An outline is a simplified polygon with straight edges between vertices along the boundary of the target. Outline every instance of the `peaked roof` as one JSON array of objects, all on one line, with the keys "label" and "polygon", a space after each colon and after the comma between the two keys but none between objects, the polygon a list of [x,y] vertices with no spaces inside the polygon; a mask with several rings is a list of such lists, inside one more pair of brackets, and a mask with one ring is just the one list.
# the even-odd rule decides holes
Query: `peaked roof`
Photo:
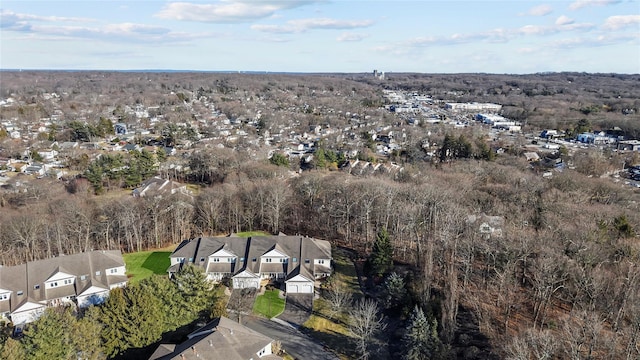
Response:
[{"label": "peaked roof", "polygon": [[180,344],[175,345],[173,351],[167,354],[167,351],[171,349],[171,345],[164,344],[159,346],[149,360],[185,359],[185,360],[209,358],[213,359],[238,360],[258,359],[257,353],[270,344],[274,340],[258,332],[248,328],[225,317],[220,317],[194,332],[188,336],[188,340]]},{"label": "peaked roof", "polygon": [[[212,237],[196,238],[183,241],[171,255],[172,258],[178,258],[191,259],[195,265],[204,266],[208,263],[199,261],[222,249],[231,252],[237,256],[235,265],[223,267],[219,266],[211,267],[209,272],[223,272],[217,270],[229,268],[234,276],[246,270],[254,274],[258,274],[262,272],[283,272],[287,275],[306,259],[331,259],[331,245],[328,241],[315,239],[307,237],[279,235],[280,236],[255,236],[246,238],[234,236],[222,237]],[[260,258],[271,251],[276,251],[285,255],[289,258],[287,263],[276,262],[267,264],[263,263]],[[308,264],[304,263],[309,273],[313,273],[313,260]]]},{"label": "peaked roof", "polygon": [[[14,266],[0,267],[0,288],[11,291],[11,311],[15,311],[27,300],[39,303],[58,298],[77,295],[92,285],[108,288],[113,285],[128,281],[125,275],[109,275],[105,270],[125,266],[121,252],[117,250],[100,250],[90,252],[55,257],[31,262]],[[59,283],[57,287],[46,289],[45,282],[58,273],[68,274],[74,280],[72,284]]]}]

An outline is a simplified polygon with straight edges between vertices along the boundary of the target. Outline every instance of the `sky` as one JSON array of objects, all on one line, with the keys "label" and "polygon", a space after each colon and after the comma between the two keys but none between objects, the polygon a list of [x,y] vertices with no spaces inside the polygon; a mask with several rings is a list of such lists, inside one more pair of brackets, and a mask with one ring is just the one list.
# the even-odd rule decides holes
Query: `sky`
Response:
[{"label": "sky", "polygon": [[387,72],[520,74],[567,71],[613,73],[640,73],[640,0],[501,1],[457,0],[384,0],[195,0],[173,1],[141,0],[118,1],[106,0],[1,0],[0,5],[0,69],[127,70],[258,71],[273,72],[332,72],[361,73],[375,70]]}]

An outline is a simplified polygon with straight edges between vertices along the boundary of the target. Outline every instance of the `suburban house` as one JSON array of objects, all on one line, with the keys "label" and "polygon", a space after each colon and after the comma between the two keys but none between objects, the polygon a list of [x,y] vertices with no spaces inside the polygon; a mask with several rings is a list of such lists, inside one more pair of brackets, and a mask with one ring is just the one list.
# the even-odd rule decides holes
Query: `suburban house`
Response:
[{"label": "suburban house", "polygon": [[287,293],[314,293],[314,280],[331,275],[331,244],[327,241],[305,237],[281,235],[277,236],[255,236],[246,238],[233,236],[221,237],[196,238],[183,241],[174,252],[170,255],[171,263],[169,270],[170,274],[178,271],[185,264],[193,264],[204,269],[207,279],[217,282],[225,278],[230,278],[234,288],[259,288],[262,280],[273,281],[284,281]]},{"label": "suburban house", "polygon": [[120,250],[102,250],[63,256],[30,262],[14,266],[0,267],[0,316],[9,319],[16,325],[20,325],[35,321],[48,306],[54,306],[76,302],[79,307],[86,307],[90,305],[102,303],[113,288],[125,286],[127,282],[127,277],[125,271],[125,264]]},{"label": "suburban house", "polygon": [[472,227],[477,227],[477,231],[485,238],[496,237],[502,237],[502,228],[504,227],[505,219],[500,216],[490,216],[483,213],[479,215],[469,215],[467,218],[467,224]]},{"label": "suburban house", "polygon": [[151,356],[149,360],[165,360],[176,359],[180,360],[213,359],[238,360],[272,360],[283,359],[279,356],[272,354],[272,346],[273,340],[255,331],[225,317],[221,317],[214,320],[203,327],[188,335],[186,341],[180,344],[161,344]]},{"label": "suburban house", "polygon": [[151,195],[154,196],[159,196],[179,193],[183,194],[190,195],[190,193],[186,185],[171,180],[163,179],[158,175],[143,182],[138,188],[134,189],[132,195],[136,197],[142,197]]}]

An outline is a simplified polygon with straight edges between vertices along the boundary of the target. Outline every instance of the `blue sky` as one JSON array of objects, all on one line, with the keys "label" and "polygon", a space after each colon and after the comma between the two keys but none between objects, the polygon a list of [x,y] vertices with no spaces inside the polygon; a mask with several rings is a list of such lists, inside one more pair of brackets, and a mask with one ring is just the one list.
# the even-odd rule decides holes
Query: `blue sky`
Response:
[{"label": "blue sky", "polygon": [[459,72],[522,73],[561,71],[640,73],[640,0],[506,1],[451,0],[447,1],[277,0],[193,0],[175,1],[133,0],[129,1],[77,0],[58,1],[4,0],[0,3],[0,69],[101,69],[108,70],[163,69],[228,71],[317,72],[368,72],[374,69],[389,72],[453,73]]}]

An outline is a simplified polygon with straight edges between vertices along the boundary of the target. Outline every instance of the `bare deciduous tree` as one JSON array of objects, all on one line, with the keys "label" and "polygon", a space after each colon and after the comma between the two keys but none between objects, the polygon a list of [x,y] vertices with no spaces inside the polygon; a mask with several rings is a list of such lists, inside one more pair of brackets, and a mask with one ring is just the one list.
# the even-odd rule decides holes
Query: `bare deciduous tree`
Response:
[{"label": "bare deciduous tree", "polygon": [[347,290],[345,286],[341,284],[337,284],[334,280],[329,285],[327,293],[327,300],[330,309],[329,314],[330,318],[334,318],[338,313],[346,311],[351,303],[352,299],[351,293]]},{"label": "bare deciduous tree", "polygon": [[370,347],[375,341],[375,337],[378,333],[386,328],[385,318],[380,312],[377,302],[372,299],[361,299],[355,303],[350,313],[351,316],[350,329],[353,335],[357,340],[357,347],[362,359],[367,359],[371,356]]}]

